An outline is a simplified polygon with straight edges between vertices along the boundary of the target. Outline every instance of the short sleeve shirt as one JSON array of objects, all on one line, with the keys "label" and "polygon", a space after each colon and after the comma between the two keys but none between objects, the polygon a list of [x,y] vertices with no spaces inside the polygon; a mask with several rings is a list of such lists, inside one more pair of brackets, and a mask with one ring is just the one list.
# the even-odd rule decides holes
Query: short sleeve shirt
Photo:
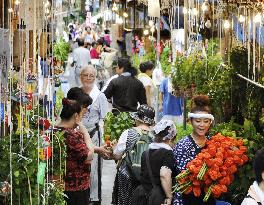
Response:
[{"label": "short sleeve shirt", "polygon": [[163,80],[160,86],[160,92],[163,93],[163,115],[168,115],[177,116],[182,115],[182,98],[175,97],[175,96],[168,92],[168,78]]},{"label": "short sleeve shirt", "polygon": [[[166,167],[170,169],[172,172],[174,169],[173,154],[172,150],[169,150],[162,148],[158,149],[150,149],[149,154],[150,160],[150,164],[152,171],[155,183],[158,185],[161,185],[160,176],[160,171],[161,167]],[[147,167],[146,160],[146,153],[145,151],[142,155],[141,164],[141,182],[144,187],[147,190],[145,191],[150,191],[152,187],[152,186],[150,178]]]},{"label": "short sleeve shirt", "polygon": [[82,191],[88,189],[90,184],[90,161],[87,160],[89,150],[88,149],[84,140],[84,135],[75,129],[66,128],[56,128],[56,131],[64,131],[64,137],[65,143],[67,150],[66,166],[65,185],[65,191]]},{"label": "short sleeve shirt", "polygon": [[[145,87],[150,86],[151,100],[151,102],[155,102],[155,88],[153,82],[151,78],[146,76],[139,76],[138,78],[142,83],[144,86]],[[151,105],[152,107],[155,105]]]}]

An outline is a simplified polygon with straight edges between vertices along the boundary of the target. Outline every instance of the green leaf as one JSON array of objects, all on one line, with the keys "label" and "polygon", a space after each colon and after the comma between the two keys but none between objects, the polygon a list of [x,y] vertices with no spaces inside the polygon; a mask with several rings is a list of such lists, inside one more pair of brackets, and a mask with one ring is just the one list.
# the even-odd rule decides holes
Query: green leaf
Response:
[{"label": "green leaf", "polygon": [[15,177],[19,177],[19,171],[15,171],[14,174]]}]

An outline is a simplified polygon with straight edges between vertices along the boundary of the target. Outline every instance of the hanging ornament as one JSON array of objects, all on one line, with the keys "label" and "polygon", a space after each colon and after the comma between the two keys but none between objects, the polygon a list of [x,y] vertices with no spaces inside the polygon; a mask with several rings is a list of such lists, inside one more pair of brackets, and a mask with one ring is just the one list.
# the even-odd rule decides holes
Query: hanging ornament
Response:
[{"label": "hanging ornament", "polygon": [[0,195],[5,196],[9,194],[11,189],[11,188],[10,184],[6,181],[2,182],[0,182]]},{"label": "hanging ornament", "polygon": [[40,139],[39,154],[39,158],[44,161],[50,159],[52,155],[52,149],[49,137],[44,135],[45,136],[41,136]]},{"label": "hanging ornament", "polygon": [[261,23],[262,19],[262,15],[260,13],[256,13],[258,14],[254,17],[254,23]]},{"label": "hanging ornament", "polygon": [[209,29],[211,28],[211,21],[209,20],[207,20],[205,24],[205,27]]},{"label": "hanging ornament", "polygon": [[40,162],[38,168],[37,179],[37,183],[41,185],[45,184],[44,183],[45,175],[46,163],[44,162]]},{"label": "hanging ornament", "polygon": [[245,21],[245,16],[241,15],[239,17],[239,21],[240,23],[244,23]]},{"label": "hanging ornament", "polygon": [[230,29],[231,25],[229,21],[230,20],[225,20],[223,25],[225,29]]},{"label": "hanging ornament", "polygon": [[201,7],[203,12],[205,12],[209,11],[210,7],[210,5],[208,1],[209,0],[205,0],[203,4],[202,3],[202,7]]}]

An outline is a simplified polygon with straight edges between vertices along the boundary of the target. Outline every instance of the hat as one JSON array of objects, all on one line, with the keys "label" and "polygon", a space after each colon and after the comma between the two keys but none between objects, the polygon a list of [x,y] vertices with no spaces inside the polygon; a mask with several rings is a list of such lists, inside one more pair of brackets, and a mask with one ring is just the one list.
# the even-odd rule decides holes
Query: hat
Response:
[{"label": "hat", "polygon": [[158,134],[163,131],[167,128],[169,128],[168,130],[168,134],[162,138],[164,139],[162,140],[169,140],[176,136],[177,132],[176,128],[173,121],[171,120],[162,120],[156,124],[153,128],[154,133],[157,134]]},{"label": "hat", "polygon": [[130,113],[130,115],[133,119],[137,120],[146,124],[153,125],[155,122],[155,110],[151,107],[147,105],[140,105],[140,106],[137,110],[137,112]]}]

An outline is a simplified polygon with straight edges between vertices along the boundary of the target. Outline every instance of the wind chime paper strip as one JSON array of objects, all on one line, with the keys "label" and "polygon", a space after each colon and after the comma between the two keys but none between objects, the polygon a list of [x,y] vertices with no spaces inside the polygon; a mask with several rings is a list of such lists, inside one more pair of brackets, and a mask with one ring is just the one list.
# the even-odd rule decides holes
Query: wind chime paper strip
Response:
[{"label": "wind chime paper strip", "polygon": [[160,5],[159,0],[148,0],[148,16],[153,17],[161,18],[160,17]]}]

